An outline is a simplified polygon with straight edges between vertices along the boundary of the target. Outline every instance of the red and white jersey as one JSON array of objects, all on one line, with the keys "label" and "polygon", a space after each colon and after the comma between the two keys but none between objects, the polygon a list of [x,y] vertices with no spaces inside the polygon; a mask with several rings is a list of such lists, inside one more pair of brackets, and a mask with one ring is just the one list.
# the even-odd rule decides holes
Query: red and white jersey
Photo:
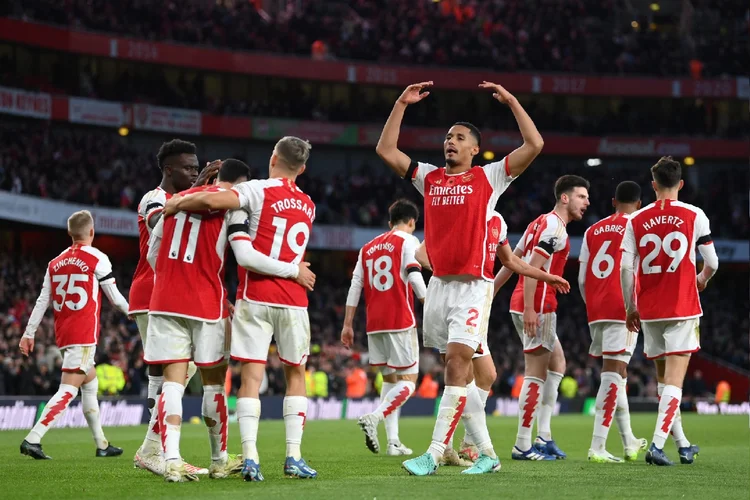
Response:
[{"label": "red and white jersey", "polygon": [[366,332],[369,334],[385,332],[396,332],[408,330],[416,325],[414,311],[414,294],[408,279],[409,272],[421,272],[421,267],[414,256],[420,241],[414,236],[402,231],[390,231],[378,236],[363,246],[359,253],[358,259],[354,272],[353,281],[362,284],[366,305]]},{"label": "red and white jersey", "polygon": [[[562,276],[570,251],[570,246],[565,222],[553,211],[549,213],[542,215],[529,224],[516,248],[521,250],[525,262],[529,263],[534,252],[548,258],[541,268],[550,274]],[[538,281],[534,302],[534,310],[538,313],[556,312],[557,306],[556,290],[544,282]],[[521,275],[511,298],[510,311],[521,314],[524,309],[523,287],[525,278]]]},{"label": "red and white jersey", "polygon": [[493,279],[492,273],[487,273],[487,243],[489,239],[487,222],[491,217],[500,196],[513,181],[507,157],[500,161],[474,167],[464,173],[451,175],[446,173],[446,169],[423,163],[412,162],[406,176],[424,197],[425,240],[428,256],[435,277],[468,276],[489,281]]},{"label": "red and white jersey", "polygon": [[171,195],[159,187],[144,195],[138,206],[139,254],[139,259],[132,282],[129,295],[130,313],[134,314],[148,312],[154,283],[154,273],[147,260],[148,246],[152,229],[148,223],[151,217],[162,212],[164,205]]},{"label": "red and white jersey", "polygon": [[487,221],[487,233],[488,237],[487,244],[487,257],[485,263],[484,275],[494,277],[494,265],[497,254],[498,246],[508,245],[507,236],[507,226],[501,215],[497,212],[493,210],[490,220]]},{"label": "red and white jersey", "polygon": [[97,344],[100,327],[99,323],[101,304],[101,295],[100,284],[115,283],[110,260],[103,252],[91,246],[72,245],[48,264],[43,286],[42,295],[52,298],[56,344],[60,349],[75,346],[88,346]]},{"label": "red and white jersey", "polygon": [[[241,206],[249,215],[249,234],[255,249],[263,254],[283,262],[297,264],[301,262],[309,241],[315,214],[315,206],[311,198],[289,179],[274,178],[262,180],[252,180],[236,185],[233,189],[239,196]],[[238,267],[239,283],[236,299],[267,305],[307,309],[308,303],[307,293],[303,286],[292,280],[260,274]]]},{"label": "red and white jersey", "polygon": [[[227,245],[227,226],[224,209],[196,213],[178,212],[175,216],[161,219],[153,231],[150,245],[158,247],[155,270],[155,280],[150,305],[150,313],[188,318],[209,322],[218,321],[225,317],[224,263]],[[222,189],[215,186],[200,186],[184,191],[181,195],[205,191],[218,191]]]},{"label": "red and white jersey", "polygon": [[630,214],[615,213],[594,224],[585,232],[579,257],[580,265],[585,266],[585,294],[588,322],[592,324],[602,321],[624,323],[626,319],[625,306],[622,294],[620,273],[622,253],[620,249],[627,223],[630,218]]},{"label": "red and white jersey", "polygon": [[712,244],[709,220],[703,211],[695,206],[675,200],[659,200],[632,214],[627,224],[622,242],[622,250],[637,256],[637,276],[639,285],[637,300],[641,321],[678,320],[699,317],[702,313],[696,282],[696,245]]}]

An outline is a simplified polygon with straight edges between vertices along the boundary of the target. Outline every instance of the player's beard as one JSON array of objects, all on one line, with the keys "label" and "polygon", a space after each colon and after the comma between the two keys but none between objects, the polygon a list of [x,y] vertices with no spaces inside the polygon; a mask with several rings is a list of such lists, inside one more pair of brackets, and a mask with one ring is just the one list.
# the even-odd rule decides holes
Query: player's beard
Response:
[{"label": "player's beard", "polygon": [[459,165],[461,163],[455,158],[446,158],[445,161],[447,166],[451,167],[455,167]]}]

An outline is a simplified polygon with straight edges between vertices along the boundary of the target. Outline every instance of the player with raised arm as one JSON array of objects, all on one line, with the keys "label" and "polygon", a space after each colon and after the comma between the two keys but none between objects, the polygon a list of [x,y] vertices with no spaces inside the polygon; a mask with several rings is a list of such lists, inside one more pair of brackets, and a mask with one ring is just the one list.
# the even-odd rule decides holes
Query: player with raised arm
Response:
[{"label": "player with raised arm", "polygon": [[[518,101],[500,85],[484,81],[479,87],[493,90],[493,97],[510,108],[516,118],[524,143],[500,161],[472,168],[472,163],[481,146],[481,134],[477,128],[466,122],[455,123],[447,132],[444,143],[445,168],[414,162],[397,147],[400,127],[407,106],[422,101],[430,92],[421,92],[433,82],[423,82],[408,86],[396,102],[379,139],[376,152],[393,171],[413,184],[424,197],[425,240],[433,270],[425,301],[423,329],[425,346],[445,351],[445,387],[432,437],[432,442],[426,454],[402,463],[409,474],[420,475],[434,474],[463,412],[473,415],[484,412],[481,398],[475,386],[467,390],[472,356],[486,348],[487,325],[492,299],[492,278],[485,275],[487,222],[500,196],[514,179],[526,169],[542,149],[543,141],[532,121]],[[476,463],[464,472],[470,474],[496,472],[500,467],[500,462],[495,453],[486,426],[480,418],[469,418],[467,423],[481,454]]]},{"label": "player with raised arm", "polygon": [[55,341],[63,356],[61,383],[57,391],[46,404],[37,422],[20,445],[20,452],[35,459],[51,459],[43,451],[41,441],[46,433],[59,419],[81,390],[81,408],[96,444],[96,457],[118,456],[124,453],[122,449],[112,446],[105,437],[101,426],[98,399],[98,381],[94,364],[94,359],[100,328],[101,290],[112,304],[124,314],[128,315],[128,304],[117,288],[110,260],[104,253],[92,246],[95,234],[93,217],[89,211],[84,210],[72,214],[67,221],[68,231],[73,244],[48,263],[41,291],[19,344],[20,351],[25,357],[34,351],[35,335],[51,299],[54,317]]},{"label": "player with raised arm", "polygon": [[[210,178],[216,175],[221,162],[212,162],[198,174],[199,165],[194,144],[177,138],[162,144],[156,156],[158,166],[162,174],[162,180],[159,186],[144,195],[138,206],[139,258],[129,293],[131,316],[138,326],[144,352],[147,338],[149,304],[151,299],[154,282],[154,273],[147,260],[149,238],[153,229],[161,217],[163,208],[167,200],[175,193],[186,190],[192,187],[206,184]],[[148,404],[151,417],[143,443],[134,456],[134,466],[161,475],[164,471],[164,461],[162,455],[158,424],[154,410],[155,402],[164,380],[161,365],[149,365],[148,370]],[[186,464],[186,468],[192,473],[207,474],[209,470]],[[190,378],[197,368],[191,361],[188,373]]]},{"label": "player with raised arm", "polygon": [[166,205],[165,212],[184,209],[195,210],[244,209],[233,215],[243,221],[249,219],[249,231],[246,237],[260,253],[288,264],[297,275],[296,281],[249,272],[241,274],[233,323],[231,353],[232,359],[242,362],[241,385],[238,393],[237,412],[245,461],[242,473],[246,481],[263,481],[257,447],[257,439],[260,410],[259,389],[263,381],[270,342],[275,337],[280,358],[284,365],[287,389],[283,404],[283,412],[286,430],[286,448],[285,475],[300,478],[314,478],[318,475],[301,456],[301,443],[307,410],[305,366],[310,344],[307,290],[312,290],[314,276],[302,261],[315,217],[315,204],[295,183],[296,178],[304,172],[311,148],[308,142],[295,137],[284,137],[276,145],[269,162],[269,180],[255,180],[237,185],[233,190],[216,193],[199,193],[189,196],[172,198]]},{"label": "player with raised arm", "polygon": [[[661,360],[657,364],[658,381],[662,385],[657,421],[652,443],[646,454],[646,462],[655,465],[673,465],[663,450],[664,444],[680,414],[683,381],[692,354],[700,349],[699,328],[702,310],[698,293],[703,290],[718,268],[719,262],[711,237],[709,220],[701,208],[678,201],[678,194],[684,183],[681,177],[681,164],[670,157],[662,157],[651,169],[653,178],[652,185],[658,197],[655,202],[632,214],[627,223],[622,243],[621,285],[627,313],[626,324],[629,331],[637,332],[642,324],[644,336],[644,353],[647,358]],[[675,436],[681,463],[691,464],[699,449],[685,440],[684,434]],[[696,275],[696,247],[700,252],[704,260],[703,270]],[[634,299],[635,272],[638,280],[637,303]]]},{"label": "player with raised arm", "polygon": [[[494,277],[494,265],[496,258],[500,260],[501,264],[513,272],[540,280],[549,284],[561,293],[568,293],[570,289],[569,283],[562,277],[550,274],[543,270],[531,266],[511,251],[507,238],[507,226],[501,215],[494,211],[488,225],[488,233],[486,273]],[[497,378],[495,365],[489,349],[485,349],[483,353],[475,353],[472,360],[474,382],[485,406],[492,386]],[[457,455],[453,449],[452,442],[449,442],[440,465],[464,465],[465,461],[473,462],[478,458],[479,452],[465,424],[465,434]],[[431,270],[424,241],[417,250],[416,258],[424,268]]]},{"label": "player with raised arm", "polygon": [[637,332],[629,332],[625,325],[625,309],[620,281],[621,244],[626,225],[632,213],[641,208],[641,188],[636,182],[624,181],[618,185],[612,202],[616,212],[594,224],[585,232],[579,257],[580,264],[578,281],[580,294],[585,302],[592,341],[589,353],[592,357],[603,358],[600,386],[596,398],[596,410],[592,443],[587,455],[590,461],[602,463],[623,461],[606,451],[606,441],[613,418],[617,422],[622,440],[625,460],[630,461],[636,460],[640,451],[645,451],[648,445],[647,439],[637,439],[632,432],[627,394],[627,367],[633,354],[637,339]]},{"label": "player with raised arm", "polygon": [[387,456],[412,455],[412,451],[400,442],[398,420],[401,407],[414,392],[419,370],[419,344],[417,334],[413,295],[423,302],[426,292],[426,288],[419,263],[414,258],[419,241],[413,234],[419,214],[417,204],[402,198],[389,207],[389,231],[378,236],[363,246],[359,253],[347,298],[344,323],[341,334],[341,341],[347,347],[352,347],[354,340],[353,321],[363,288],[366,302],[366,327],[370,365],[381,367],[383,382],[379,407],[372,413],[361,416],[358,423],[365,434],[367,447],[374,453],[378,453],[380,449],[377,432],[379,423],[384,420],[388,442]]},{"label": "player with raised arm", "polygon": [[[556,328],[557,321],[556,314],[557,304],[556,291],[536,279],[520,276],[511,298],[510,309],[514,325],[523,345],[525,364],[524,380],[519,399],[519,419],[517,439],[511,455],[515,460],[547,460],[563,459],[567,456],[556,444],[551,435],[551,418],[557,401],[558,389],[566,368],[564,353],[558,338]],[[553,210],[530,223],[514,251],[515,255],[521,257],[533,267],[546,269],[549,273],[561,276],[568,257],[570,247],[566,227],[570,221],[581,220],[589,204],[588,194],[589,182],[580,176],[565,175],[556,180],[554,190],[556,204]],[[495,290],[499,289],[513,273],[509,268],[502,268],[495,279]],[[538,435],[532,449],[531,442],[531,431],[540,401],[538,428]]]}]

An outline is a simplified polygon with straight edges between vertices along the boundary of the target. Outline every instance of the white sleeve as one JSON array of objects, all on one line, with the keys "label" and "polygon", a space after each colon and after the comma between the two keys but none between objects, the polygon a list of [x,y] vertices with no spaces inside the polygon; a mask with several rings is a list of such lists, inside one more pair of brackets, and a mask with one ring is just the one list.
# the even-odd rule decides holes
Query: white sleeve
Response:
[{"label": "white sleeve", "polygon": [[239,196],[240,207],[252,214],[253,212],[258,211],[262,207],[264,194],[262,181],[258,180],[251,180],[236,185],[231,189]]},{"label": "white sleeve", "polygon": [[419,240],[415,237],[411,236],[410,238],[406,238],[402,247],[402,264],[403,268],[402,273],[405,273],[408,282],[412,287],[416,296],[421,300],[425,298],[426,292],[426,286],[421,271],[421,266],[415,257],[416,251],[419,245]]},{"label": "white sleeve", "polygon": [[116,283],[114,281],[110,282],[101,284],[101,288],[105,295],[113,306],[114,306],[126,315],[128,314],[129,310],[129,305],[127,301],[121,293],[117,287]]},{"label": "white sleeve", "polygon": [[162,239],[163,231],[163,219],[160,219],[152,232],[148,244],[147,260],[152,269],[156,270],[156,263]]},{"label": "white sleeve", "polygon": [[155,189],[144,195],[138,207],[138,213],[145,221],[147,230],[150,234],[152,230],[152,226],[150,224],[152,217],[162,213],[164,205],[166,204],[166,192],[160,189]]},{"label": "white sleeve", "polygon": [[700,210],[696,219],[695,226],[696,242],[699,251],[704,260],[704,265],[713,271],[708,278],[712,277],[719,266],[719,261],[712,238],[710,228],[710,222],[704,212]]},{"label": "white sleeve", "polygon": [[498,195],[504,192],[515,178],[510,175],[510,166],[508,162],[508,156],[499,161],[490,163],[482,167],[493,188]]},{"label": "white sleeve", "polygon": [[33,339],[38,328],[43,318],[49,303],[51,292],[51,279],[49,273],[49,269],[47,269],[45,273],[42,289],[31,314],[26,328],[23,337]]},{"label": "white sleeve", "polygon": [[362,250],[360,250],[358,257],[357,263],[354,270],[350,286],[347,297],[346,306],[357,307],[359,302],[362,290],[364,286],[364,274],[362,262]]},{"label": "white sleeve", "polygon": [[424,183],[426,175],[439,168],[434,165],[421,162],[414,162],[407,172],[407,176],[411,174],[411,181],[414,187],[424,196]]},{"label": "white sleeve", "polygon": [[547,224],[541,234],[538,242],[534,250],[548,258],[554,253],[563,250],[566,246],[568,236],[565,225],[561,222],[557,216],[553,215],[547,217]]},{"label": "white sleeve", "polygon": [[626,311],[631,312],[635,307],[634,295],[635,279],[635,274],[634,270],[637,263],[638,256],[632,224],[632,220],[628,220],[621,245],[622,252],[621,263],[621,284],[624,302],[626,307]]},{"label": "white sleeve", "polygon": [[112,265],[107,255],[100,251],[97,253],[98,261],[95,270],[95,276],[101,285],[111,284],[115,283],[115,278],[113,272]]},{"label": "white sleeve", "polygon": [[523,251],[525,247],[525,242],[527,238],[527,233],[529,229],[529,227],[527,227],[527,228],[522,235],[514,249],[514,252],[519,251],[523,252]]},{"label": "white sleeve", "polygon": [[590,230],[586,230],[582,239],[582,244],[579,256],[579,268],[578,281],[579,291],[584,302],[586,302],[585,289],[585,285],[589,256],[589,252],[587,238]]},{"label": "white sleeve", "polygon": [[588,229],[584,234],[582,240],[582,245],[579,254],[579,263],[583,264],[587,263],[590,257],[589,252],[587,238],[589,233]]},{"label": "white sleeve", "polygon": [[498,244],[503,245],[508,244],[507,240],[508,238],[508,228],[506,223],[502,215],[495,211],[496,216],[499,217],[501,226],[499,239]]},{"label": "white sleeve", "polygon": [[295,279],[300,271],[298,265],[279,261],[256,250],[248,233],[247,214],[243,209],[229,211],[225,218],[228,229],[228,239],[238,264],[244,268],[260,274],[284,278]]}]

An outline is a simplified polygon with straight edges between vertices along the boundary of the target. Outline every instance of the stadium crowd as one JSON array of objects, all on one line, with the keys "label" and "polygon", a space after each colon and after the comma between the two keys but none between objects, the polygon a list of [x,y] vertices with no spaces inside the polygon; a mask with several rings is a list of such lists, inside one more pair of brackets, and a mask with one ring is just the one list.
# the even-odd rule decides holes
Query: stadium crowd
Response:
[{"label": "stadium crowd", "polygon": [[259,10],[262,2],[233,0],[172,0],[168,2],[114,2],[83,0],[12,0],[0,13],[87,30],[110,32],[152,40],[165,40],[235,49],[306,55],[313,51],[320,56],[408,64],[479,67],[510,71],[555,71],[620,74],[687,75],[697,67],[704,76],[744,74],[748,58],[747,33],[746,4],[729,0],[696,0],[682,3],[675,11],[659,16],[647,10],[634,11],[631,3],[618,0],[580,0],[524,1],[519,0],[412,2],[385,0],[269,2],[278,12]]},{"label": "stadium crowd", "polygon": [[[18,354],[18,343],[41,286],[45,262],[3,252],[0,256],[0,395],[50,395],[58,389],[62,358],[55,346],[52,315],[49,310],[36,336],[36,347],[32,356],[25,358]],[[343,282],[341,277],[319,277],[315,292],[310,295],[311,342],[310,371],[323,371],[328,378],[327,395],[349,395],[349,381],[356,376],[367,376],[366,395],[374,394],[376,371],[369,368],[364,333],[364,314],[361,306],[355,324],[357,345],[350,351],[339,343],[347,287],[330,284]],[[745,369],[749,368],[748,316],[735,313],[748,310],[747,279],[735,279],[731,271],[721,272],[702,296],[705,315],[702,321],[701,338],[703,350]],[[97,358],[97,365],[111,367],[120,382],[111,387],[107,382],[112,377],[102,377],[102,392],[137,395],[146,390],[146,375],[142,357],[143,347],[135,324],[104,302]],[[560,297],[558,328],[566,350],[570,395],[588,396],[594,394],[599,382],[600,362],[588,356],[589,337],[584,306],[574,287],[570,295]],[[496,395],[507,396],[512,394],[517,377],[523,373],[521,347],[509,317],[508,306],[513,287],[508,283],[497,295],[490,322],[489,342],[497,368],[498,377],[493,390]],[[634,396],[654,396],[656,392],[654,365],[644,359],[640,347],[629,368],[629,395]],[[442,385],[442,365],[432,350],[424,349],[420,357],[420,381],[428,378]],[[272,346],[267,371],[269,395],[285,393],[282,366]],[[119,287],[126,295],[135,264],[115,262],[114,267]],[[685,393],[697,397],[713,391],[690,381]],[[228,266],[228,278],[230,297],[236,284],[233,266]],[[239,387],[239,371],[233,367],[233,391]],[[570,269],[566,276],[574,284],[577,273],[576,269]]]},{"label": "stadium crowd", "polygon": [[[0,190],[99,206],[135,209],[143,194],[158,184],[160,177],[152,152],[143,150],[110,132],[85,129],[58,128],[32,122],[0,122]],[[380,164],[364,164],[354,171],[325,177],[316,172],[316,163],[313,157],[309,171],[300,178],[299,184],[317,203],[316,223],[378,227],[387,227],[387,207],[397,197],[408,197],[420,202],[415,190]],[[540,158],[544,165],[534,169],[534,175],[521,176],[501,199],[499,205],[511,232],[522,232],[532,219],[552,207],[552,189],[539,191],[537,186],[552,186],[559,175],[570,173],[582,175],[591,182],[591,205],[582,224],[572,224],[568,231],[573,235],[581,235],[590,224],[611,213],[611,198],[615,187],[621,180],[634,180],[642,185],[645,204],[654,200],[648,165],[633,167],[595,167],[560,165],[548,159]],[[750,234],[747,191],[733,188],[748,183],[747,169],[731,169],[732,184],[722,175],[705,176],[700,183],[687,181],[681,195],[682,200],[707,208],[714,236],[726,238],[747,238]],[[265,167],[266,158],[241,158],[253,166],[256,178]],[[717,199],[725,200],[719,204],[710,202]]]}]

